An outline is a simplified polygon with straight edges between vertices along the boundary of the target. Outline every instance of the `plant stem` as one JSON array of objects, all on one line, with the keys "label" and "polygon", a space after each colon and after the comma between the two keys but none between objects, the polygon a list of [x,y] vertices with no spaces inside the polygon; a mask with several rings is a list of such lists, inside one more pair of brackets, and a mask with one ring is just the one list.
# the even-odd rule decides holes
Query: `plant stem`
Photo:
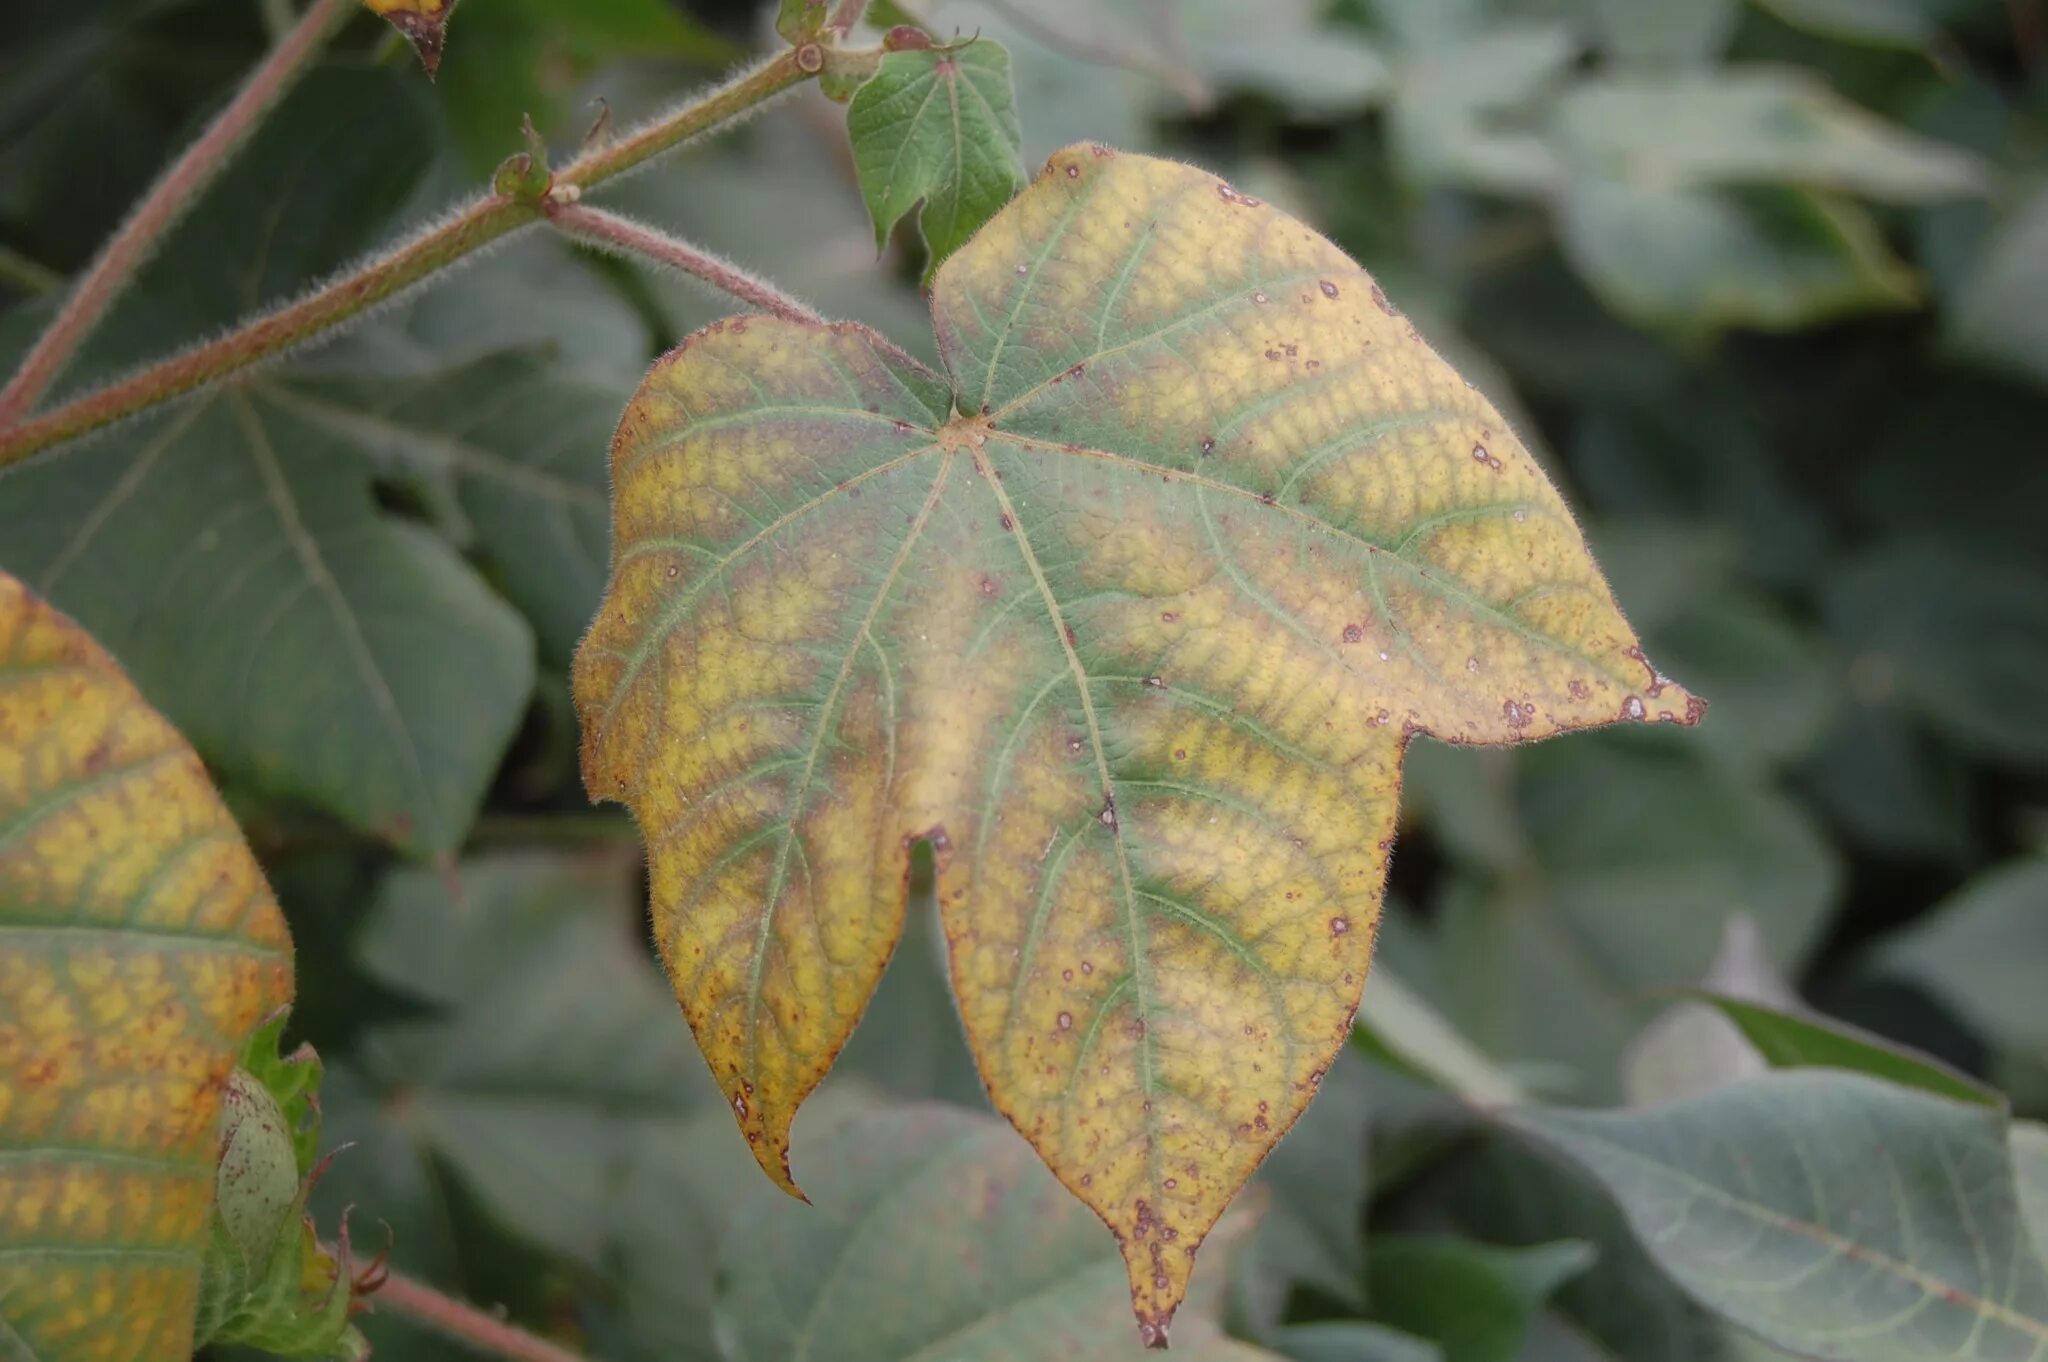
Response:
[{"label": "plant stem", "polygon": [[354,11],[353,0],[315,0],[252,72],[236,95],[199,137],[153,185],[129,219],[115,232],[0,394],[0,431],[17,422],[35,406],[152,252],[169,227],[216,177],[270,108],[295,81],[340,22]]},{"label": "plant stem", "polygon": [[381,1310],[385,1308],[426,1325],[479,1351],[518,1362],[586,1362],[582,1357],[542,1338],[504,1322],[481,1310],[453,1298],[393,1270],[369,1299]]},{"label": "plant stem", "polygon": [[774,316],[805,323],[822,324],[822,316],[804,304],[722,258],[644,224],[603,210],[574,204],[551,204],[546,211],[551,224],[568,236],[601,249],[644,258],[673,268]]},{"label": "plant stem", "polygon": [[[0,421],[0,467],[192,392],[312,338],[385,301],[496,240],[543,218],[542,201],[491,195],[473,201],[455,215],[297,301],[248,322],[226,336],[178,354],[39,417],[10,426]],[[621,139],[591,149],[553,175],[554,188],[586,189],[625,173],[711,129],[738,118],[770,98],[810,78],[791,49]]]}]

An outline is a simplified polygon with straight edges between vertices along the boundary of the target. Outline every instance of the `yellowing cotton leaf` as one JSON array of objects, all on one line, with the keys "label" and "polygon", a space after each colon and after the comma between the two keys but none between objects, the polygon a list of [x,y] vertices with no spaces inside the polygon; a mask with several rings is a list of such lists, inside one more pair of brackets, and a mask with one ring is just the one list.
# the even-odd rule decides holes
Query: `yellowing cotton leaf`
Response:
[{"label": "yellowing cotton leaf", "polygon": [[229,1073],[248,1034],[291,994],[288,932],[260,872],[195,754],[83,631],[0,572],[0,1337],[47,1362],[189,1356],[201,1265],[210,1236],[218,1113]]},{"label": "yellowing cotton leaf", "polygon": [[914,367],[862,329],[743,317],[700,332],[653,368],[614,441],[613,578],[574,668],[587,788],[630,804],[649,843],[655,933],[682,1005],[761,1165],[788,1189],[788,1123],[850,1034],[900,932],[911,847],[931,842],[961,1015],[994,1102],[1119,1239],[1143,1337],[1162,1343],[1198,1246],[1229,1200],[1305,1106],[1352,1024],[1378,923],[1404,747],[1413,734],[1499,744],[1623,720],[1696,721],[1702,706],[1646,663],[1560,497],[1493,407],[1434,354],[1364,272],[1302,223],[1189,166],[1084,146],[1067,149],[937,273],[933,304],[944,377]]}]

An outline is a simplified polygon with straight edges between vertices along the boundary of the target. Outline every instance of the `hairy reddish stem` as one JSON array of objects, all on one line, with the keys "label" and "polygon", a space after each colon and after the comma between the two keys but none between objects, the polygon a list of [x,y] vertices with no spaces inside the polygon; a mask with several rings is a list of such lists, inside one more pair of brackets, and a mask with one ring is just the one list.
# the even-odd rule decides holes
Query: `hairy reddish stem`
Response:
[{"label": "hairy reddish stem", "polygon": [[387,1309],[426,1325],[481,1352],[518,1362],[586,1362],[579,1355],[484,1312],[393,1270],[369,1298],[380,1311]]},{"label": "hairy reddish stem", "polygon": [[[476,200],[455,215],[304,297],[246,323],[228,335],[178,354],[39,416],[10,426],[0,421],[0,467],[190,393],[314,337],[392,297],[486,245],[543,218],[542,200],[494,195]],[[699,99],[616,140],[591,149],[553,175],[555,190],[588,188],[618,176],[714,128],[746,114],[765,101],[810,78],[791,50],[747,71]]]},{"label": "hairy reddish stem", "polygon": [[798,322],[823,323],[822,316],[806,305],[720,257],[649,226],[617,214],[578,204],[550,203],[545,212],[550,223],[565,234],[600,249],[641,257],[680,271],[766,313]]},{"label": "hairy reddish stem", "polygon": [[153,185],[130,217],[105,245],[56,316],[0,392],[0,431],[14,424],[34,408],[153,251],[169,227],[217,176],[271,107],[298,78],[335,28],[354,10],[354,0],[315,0],[282,36],[219,115]]}]

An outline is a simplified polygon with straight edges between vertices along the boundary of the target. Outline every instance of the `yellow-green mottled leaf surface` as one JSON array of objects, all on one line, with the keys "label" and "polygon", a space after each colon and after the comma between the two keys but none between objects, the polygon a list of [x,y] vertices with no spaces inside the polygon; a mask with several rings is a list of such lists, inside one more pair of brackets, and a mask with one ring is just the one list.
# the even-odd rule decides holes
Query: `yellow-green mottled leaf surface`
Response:
[{"label": "yellow-green mottled leaf surface", "polygon": [[1312,1096],[1358,1007],[1378,917],[1405,743],[1418,732],[1460,742],[1510,742],[1623,719],[1693,721],[1700,705],[1646,664],[1562,501],[1496,411],[1426,346],[1365,273],[1310,229],[1195,168],[1086,146],[1067,150],[939,271],[932,300],[945,375],[912,370],[861,330],[746,318],[702,331],[657,365],[626,412],[613,450],[615,556],[608,596],[576,662],[587,786],[630,804],[649,843],[656,935],[684,1008],[759,1160],[786,1187],[788,1123],[850,1032],[900,931],[910,847],[931,841],[961,1014],[994,1102],[1119,1239],[1144,1337],[1161,1342],[1204,1233]]},{"label": "yellow-green mottled leaf surface", "polygon": [[219,1107],[230,1071],[250,1031],[290,996],[288,932],[255,862],[191,748],[137,693],[113,661],[78,627],[0,572],[0,1356],[50,1361],[179,1358],[190,1355],[199,1279],[211,1227]]}]

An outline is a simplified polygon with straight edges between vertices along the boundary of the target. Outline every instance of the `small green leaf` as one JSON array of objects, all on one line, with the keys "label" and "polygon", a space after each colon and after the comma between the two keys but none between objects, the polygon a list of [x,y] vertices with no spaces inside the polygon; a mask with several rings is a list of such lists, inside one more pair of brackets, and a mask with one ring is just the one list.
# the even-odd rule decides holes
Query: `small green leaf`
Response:
[{"label": "small green leaf", "polygon": [[922,201],[918,224],[928,252],[927,276],[1021,188],[1025,180],[1020,162],[1021,128],[1015,111],[1009,52],[999,44],[982,39],[961,47],[897,51],[885,55],[876,74],[854,95],[847,115],[859,178],[875,227],[878,248],[898,221]]},{"label": "small green leaf", "polygon": [[1274,1342],[1282,1354],[1292,1362],[1444,1362],[1444,1353],[1432,1343],[1380,1324],[1347,1320],[1293,1326],[1283,1331]]},{"label": "small green leaf", "polygon": [[1693,995],[1731,1020],[1757,1053],[1774,1068],[1829,1068],[1858,1072],[1949,1098],[2003,1110],[2006,1100],[1997,1092],[1941,1062],[1834,1019],[1790,1011],[1702,989]]},{"label": "small green leaf", "polygon": [[780,0],[776,24],[777,33],[793,46],[799,46],[813,41],[822,29],[829,12],[828,0]]},{"label": "small green leaf", "polygon": [[1656,1107],[1614,1113],[1532,1109],[1506,1114],[1507,1123],[1568,1157],[1608,1187],[1646,1249],[1675,1280],[1701,1302],[1768,1341],[1805,1356],[1849,1362],[1953,1362],[2037,1356],[2048,1342],[2048,1275],[2021,1219],[2003,1114],[1845,1072],[1781,1072]]},{"label": "small green leaf", "polygon": [[2043,961],[2048,953],[2048,857],[2019,858],[1982,875],[1911,928],[1887,942],[1877,960],[1882,970],[1921,983],[1994,1044],[2048,1053],[2048,1010],[2042,1006]]},{"label": "small green leaf", "polygon": [[1595,1256],[1590,1245],[1573,1240],[1516,1248],[1501,1248],[1443,1235],[1382,1234],[1371,1245],[1368,1270],[1375,1317],[1384,1324],[1436,1343],[1446,1362],[1514,1362],[1539,1306],[1558,1288],[1590,1266]]}]

